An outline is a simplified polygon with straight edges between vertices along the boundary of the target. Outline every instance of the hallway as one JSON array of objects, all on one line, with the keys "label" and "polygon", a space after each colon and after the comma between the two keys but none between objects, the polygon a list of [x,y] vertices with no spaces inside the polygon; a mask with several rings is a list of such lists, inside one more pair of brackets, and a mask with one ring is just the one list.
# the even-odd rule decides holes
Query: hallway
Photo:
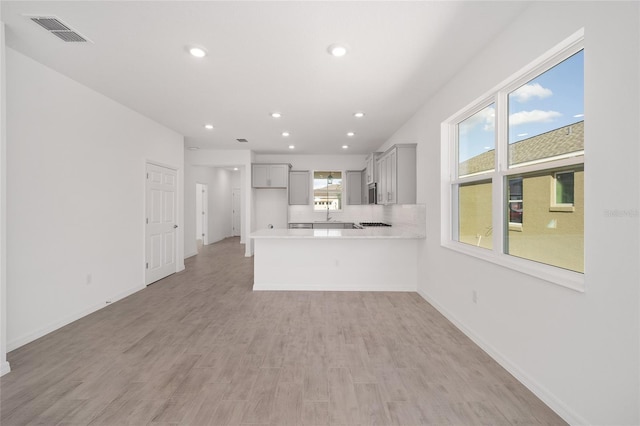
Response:
[{"label": "hallway", "polygon": [[562,420],[415,293],[315,292],[252,292],[253,259],[244,257],[244,247],[237,238],[230,238],[201,248],[199,255],[186,259],[186,270],[161,280],[145,289],[8,354],[13,371],[1,379],[1,422],[3,426],[28,424],[65,425],[218,425],[235,424],[308,425],[523,424],[565,424]]}]

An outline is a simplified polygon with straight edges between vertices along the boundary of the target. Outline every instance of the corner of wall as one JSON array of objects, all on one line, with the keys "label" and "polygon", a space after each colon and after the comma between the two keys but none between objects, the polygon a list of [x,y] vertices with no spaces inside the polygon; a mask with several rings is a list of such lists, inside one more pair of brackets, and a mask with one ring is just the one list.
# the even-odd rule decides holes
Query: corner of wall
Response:
[{"label": "corner of wall", "polygon": [[10,365],[6,360],[7,344],[6,311],[7,307],[6,300],[6,189],[6,106],[5,95],[6,91],[5,52],[5,28],[4,23],[0,21],[0,376],[10,372]]}]

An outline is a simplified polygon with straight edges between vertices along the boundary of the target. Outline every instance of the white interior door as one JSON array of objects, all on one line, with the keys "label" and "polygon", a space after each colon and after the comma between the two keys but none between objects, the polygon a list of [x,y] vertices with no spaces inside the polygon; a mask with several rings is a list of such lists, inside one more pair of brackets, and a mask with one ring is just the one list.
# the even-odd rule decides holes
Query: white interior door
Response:
[{"label": "white interior door", "polygon": [[203,217],[202,194],[202,184],[197,183],[195,192],[196,198],[196,208],[195,215],[196,227],[195,240],[203,240],[203,222],[202,215]]},{"label": "white interior door", "polygon": [[207,245],[208,243],[208,185],[197,183],[196,186],[196,234],[195,236],[196,240],[201,240],[203,245]]},{"label": "white interior door", "polygon": [[176,272],[176,230],[177,226],[176,211],[176,198],[177,176],[176,171],[147,163],[146,194],[146,270],[145,281],[147,285]]},{"label": "white interior door", "polygon": [[208,185],[202,183],[201,194],[201,201],[202,205],[201,210],[201,225],[202,233],[201,237],[204,246],[209,244],[208,239]]},{"label": "white interior door", "polygon": [[241,236],[241,193],[240,188],[233,188],[232,193],[232,236]]}]

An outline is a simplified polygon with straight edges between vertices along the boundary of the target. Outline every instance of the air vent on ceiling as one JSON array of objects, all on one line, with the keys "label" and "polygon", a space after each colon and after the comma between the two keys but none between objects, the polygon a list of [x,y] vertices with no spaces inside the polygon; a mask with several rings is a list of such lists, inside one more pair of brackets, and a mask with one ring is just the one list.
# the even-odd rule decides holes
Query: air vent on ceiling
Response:
[{"label": "air vent on ceiling", "polygon": [[242,138],[236,139],[238,142],[243,143],[247,143],[248,141],[249,140]]},{"label": "air vent on ceiling", "polygon": [[66,42],[85,42],[90,41],[85,37],[79,34],[79,33],[68,26],[55,17],[35,16],[37,17],[30,17],[31,20],[62,40]]}]

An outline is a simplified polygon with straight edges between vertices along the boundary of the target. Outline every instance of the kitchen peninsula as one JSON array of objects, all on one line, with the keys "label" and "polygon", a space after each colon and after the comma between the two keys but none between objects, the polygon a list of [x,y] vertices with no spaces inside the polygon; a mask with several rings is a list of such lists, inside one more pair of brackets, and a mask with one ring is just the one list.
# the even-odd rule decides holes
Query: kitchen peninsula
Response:
[{"label": "kitchen peninsula", "polygon": [[265,229],[254,232],[251,236],[254,242],[254,290],[302,290],[325,291],[417,291],[417,253],[419,240],[425,238],[424,232],[418,229],[402,227],[383,228],[351,229]]}]

